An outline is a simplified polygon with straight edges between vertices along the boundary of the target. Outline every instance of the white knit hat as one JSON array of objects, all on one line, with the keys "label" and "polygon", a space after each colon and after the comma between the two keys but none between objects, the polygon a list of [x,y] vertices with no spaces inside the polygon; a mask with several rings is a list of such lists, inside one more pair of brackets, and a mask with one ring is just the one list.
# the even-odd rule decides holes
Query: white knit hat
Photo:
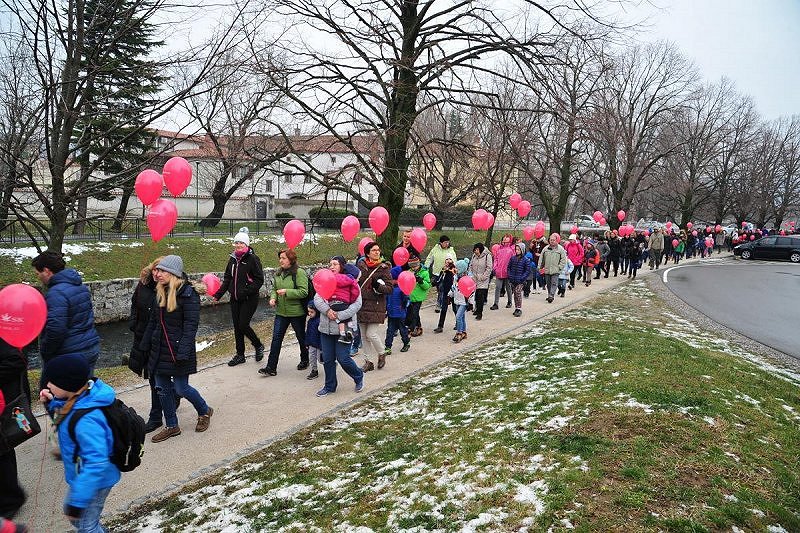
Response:
[{"label": "white knit hat", "polygon": [[248,246],[250,245],[249,230],[247,227],[242,227],[237,234],[233,238],[234,243],[239,242],[246,244]]}]

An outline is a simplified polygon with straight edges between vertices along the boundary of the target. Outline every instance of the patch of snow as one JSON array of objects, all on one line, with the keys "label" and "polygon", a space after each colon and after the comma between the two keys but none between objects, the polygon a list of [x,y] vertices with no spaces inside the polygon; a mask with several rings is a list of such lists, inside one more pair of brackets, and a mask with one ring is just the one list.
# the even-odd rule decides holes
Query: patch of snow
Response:
[{"label": "patch of snow", "polygon": [[214,344],[214,341],[213,341],[203,340],[205,341],[197,342],[196,345],[196,352],[200,352]]},{"label": "patch of snow", "polygon": [[514,499],[515,501],[532,505],[534,509],[534,516],[541,514],[544,510],[544,505],[543,497],[548,493],[548,486],[544,480],[537,480],[532,483],[527,485],[518,485]]},{"label": "patch of snow", "polygon": [[753,514],[754,515],[759,518],[762,518],[766,516],[765,513],[758,509],[754,508],[750,509],[750,510]]},{"label": "patch of snow", "polygon": [[767,527],[767,531],[771,533],[788,533],[787,530],[782,527],[782,526],[778,524],[779,525],[770,525]]},{"label": "patch of snow", "polygon": [[724,452],[724,455],[729,456],[727,457],[733,458],[736,462],[740,462],[740,459],[734,454],[730,452]]},{"label": "patch of snow", "polygon": [[714,418],[709,416],[704,416],[703,419],[708,425],[712,426],[716,426],[716,423]]},{"label": "patch of snow", "polygon": [[734,502],[738,502],[739,501],[737,497],[734,495],[725,494],[724,496],[723,494],[723,499],[726,501]]}]

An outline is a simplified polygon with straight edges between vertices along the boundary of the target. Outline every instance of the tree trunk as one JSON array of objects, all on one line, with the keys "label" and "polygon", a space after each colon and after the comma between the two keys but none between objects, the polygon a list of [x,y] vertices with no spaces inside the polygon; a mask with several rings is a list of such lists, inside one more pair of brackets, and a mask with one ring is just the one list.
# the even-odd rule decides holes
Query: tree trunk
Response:
[{"label": "tree trunk", "polygon": [[78,200],[77,205],[77,221],[73,228],[72,235],[82,235],[85,233],[88,203],[88,198],[83,197]]},{"label": "tree trunk", "polygon": [[[199,224],[202,227],[216,227],[219,223],[224,214],[225,209],[228,197],[225,193],[216,190],[212,193],[212,197],[214,204],[212,210]],[[396,228],[396,221],[395,226]]]},{"label": "tree trunk", "polygon": [[130,198],[133,192],[133,188],[128,187],[124,187],[120,202],[120,205],[111,227],[111,231],[116,232],[121,232],[124,219],[127,213],[127,209]]}]

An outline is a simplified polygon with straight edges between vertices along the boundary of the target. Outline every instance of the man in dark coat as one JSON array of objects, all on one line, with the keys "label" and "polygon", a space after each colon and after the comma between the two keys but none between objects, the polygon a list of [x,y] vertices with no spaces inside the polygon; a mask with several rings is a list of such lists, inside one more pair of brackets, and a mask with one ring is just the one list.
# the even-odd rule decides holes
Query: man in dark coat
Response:
[{"label": "man in dark coat", "polygon": [[43,363],[62,355],[78,354],[84,357],[89,365],[91,374],[93,374],[100,350],[100,339],[94,324],[94,316],[91,295],[77,271],[71,268],[65,268],[65,262],[61,254],[47,250],[32,260],[32,264],[40,281],[48,288],[45,298],[47,306],[47,319],[40,338],[40,353]]}]

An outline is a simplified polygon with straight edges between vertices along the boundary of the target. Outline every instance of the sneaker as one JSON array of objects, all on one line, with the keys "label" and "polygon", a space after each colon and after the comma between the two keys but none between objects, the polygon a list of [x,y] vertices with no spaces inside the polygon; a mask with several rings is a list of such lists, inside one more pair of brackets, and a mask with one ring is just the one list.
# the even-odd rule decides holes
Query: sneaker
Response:
[{"label": "sneaker", "polygon": [[306,379],[309,380],[311,380],[317,378],[319,374],[318,371],[319,370],[313,369],[308,375]]},{"label": "sneaker", "polygon": [[245,363],[245,356],[242,354],[237,354],[227,363],[229,367],[237,366],[237,365]]},{"label": "sneaker", "polygon": [[360,393],[363,390],[364,384],[363,376],[362,379],[358,381],[355,382],[355,385],[354,389],[356,393]]},{"label": "sneaker", "polygon": [[506,308],[510,308],[512,307],[512,303],[510,302],[509,301],[506,305]]},{"label": "sneaker", "polygon": [[378,360],[377,367],[378,369],[382,369],[385,365],[386,361],[386,356],[387,354],[388,353],[384,352],[378,355]]},{"label": "sneaker", "polygon": [[62,461],[62,455],[59,448],[52,448],[50,451],[51,456],[56,460],[58,461]]},{"label": "sneaker", "polygon": [[[351,344],[352,340],[347,338],[348,337],[347,333],[343,333],[339,335],[338,340],[339,343],[347,344]],[[350,334],[351,339],[352,338],[352,334]]]},{"label": "sneaker", "polygon": [[438,327],[433,330],[434,333],[441,333],[443,332],[443,328],[439,327]]},{"label": "sneaker", "polygon": [[560,293],[560,297],[563,298],[565,297],[565,293],[563,291]]},{"label": "sneaker", "polygon": [[392,351],[392,348],[390,347],[385,347],[385,349],[383,353],[385,355],[391,355]]},{"label": "sneaker", "polygon": [[318,391],[317,391],[316,395],[317,397],[321,397],[326,396],[333,393],[333,391],[329,391],[328,389],[324,388],[323,388]]},{"label": "sneaker", "polygon": [[161,421],[150,420],[145,424],[144,429],[145,433],[150,433],[154,431],[163,425]]},{"label": "sneaker", "polygon": [[518,317],[519,317],[523,314],[522,313],[521,309],[515,309],[514,313],[513,311],[513,316]]},{"label": "sneaker", "polygon": [[364,372],[368,372],[374,370],[374,365],[371,361],[367,360],[362,367],[362,371]]},{"label": "sneaker", "polygon": [[258,362],[262,361],[264,357],[265,349],[264,345],[261,345],[255,348],[255,361]]},{"label": "sneaker", "polygon": [[297,370],[304,370],[308,368],[309,364],[309,362],[307,361],[301,361],[297,366]]},{"label": "sneaker", "polygon": [[498,310],[499,308],[497,304],[495,304],[490,307],[490,310]]},{"label": "sneaker", "polygon": [[204,432],[209,428],[210,424],[210,420],[214,412],[213,408],[209,407],[207,413],[204,415],[199,416],[197,422],[195,430],[197,432]]},{"label": "sneaker", "polygon": [[259,374],[267,376],[276,376],[277,374],[276,370],[272,369],[268,367],[264,367],[258,370]]},{"label": "sneaker", "polygon": [[456,333],[452,340],[455,343],[459,343],[461,340],[461,333]]},{"label": "sneaker", "polygon": [[436,306],[435,311],[435,313],[439,313],[441,312],[441,308],[438,306]]},{"label": "sneaker", "polygon": [[482,320],[482,315],[480,314],[476,314],[475,316],[475,320]]},{"label": "sneaker", "polygon": [[547,300],[548,303],[552,303],[554,300],[554,298],[552,297],[548,297]]},{"label": "sneaker", "polygon": [[402,349],[401,347],[400,352],[406,352],[409,350],[410,346],[410,342],[403,344]]},{"label": "sneaker", "polygon": [[170,438],[181,434],[181,429],[177,426],[173,427],[166,427],[156,434],[151,438],[151,442],[156,443],[161,442]]}]

